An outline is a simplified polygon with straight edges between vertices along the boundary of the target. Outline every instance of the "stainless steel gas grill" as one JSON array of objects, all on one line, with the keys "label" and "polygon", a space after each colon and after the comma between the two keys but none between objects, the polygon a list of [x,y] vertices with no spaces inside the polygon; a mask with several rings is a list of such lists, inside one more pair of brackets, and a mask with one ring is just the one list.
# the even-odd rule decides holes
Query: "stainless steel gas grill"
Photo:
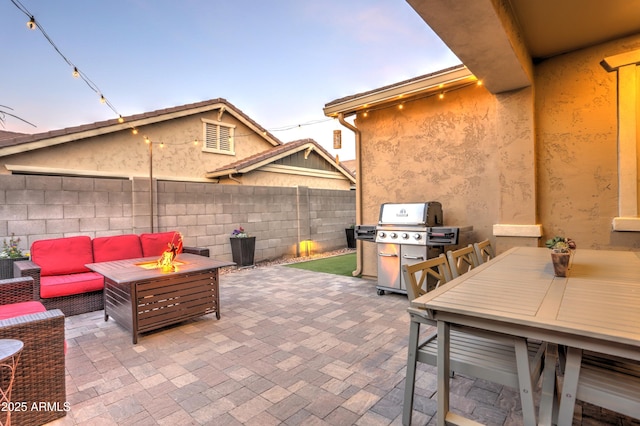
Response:
[{"label": "stainless steel gas grill", "polygon": [[[437,201],[415,203],[385,203],[381,205],[378,225],[375,228],[375,240],[377,244],[378,266],[378,294],[382,295],[387,291],[406,294],[406,284],[402,275],[401,269],[403,265],[416,263],[439,255],[444,252],[446,246],[458,246],[460,231],[460,227],[443,227],[442,205]],[[362,233],[363,240],[370,240],[371,235],[370,227],[365,226]]]}]

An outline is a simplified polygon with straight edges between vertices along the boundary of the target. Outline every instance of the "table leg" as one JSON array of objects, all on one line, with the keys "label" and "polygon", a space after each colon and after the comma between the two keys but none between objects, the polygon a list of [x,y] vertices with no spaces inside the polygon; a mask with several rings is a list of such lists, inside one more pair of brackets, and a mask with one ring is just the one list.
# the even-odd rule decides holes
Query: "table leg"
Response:
[{"label": "table leg", "polygon": [[439,320],[437,324],[438,353],[437,358],[437,422],[438,426],[445,426],[447,416],[449,412],[450,380],[450,324]]},{"label": "table leg", "polygon": [[542,384],[539,413],[539,425],[552,425],[553,423],[554,411],[557,410],[557,405],[555,402],[557,397],[556,388],[556,367],[558,359],[558,348],[557,344],[548,343],[545,352],[544,366],[542,376]]},{"label": "table leg", "polygon": [[515,346],[516,362],[518,374],[519,387],[524,423],[527,426],[536,426],[537,422],[533,394],[533,386],[531,376],[531,366],[530,368],[528,349],[526,339],[520,338],[515,338],[514,341]]},{"label": "table leg", "polygon": [[577,389],[581,365],[582,353],[582,349],[570,347],[568,347],[564,373],[564,377],[561,392],[560,406],[558,416],[558,424],[561,425],[572,423],[575,406]]},{"label": "table leg", "polygon": [[402,424],[406,426],[411,425],[415,386],[415,382],[417,358],[417,354],[419,339],[420,323],[413,320],[413,315],[411,317],[408,346],[408,351],[406,371]]}]

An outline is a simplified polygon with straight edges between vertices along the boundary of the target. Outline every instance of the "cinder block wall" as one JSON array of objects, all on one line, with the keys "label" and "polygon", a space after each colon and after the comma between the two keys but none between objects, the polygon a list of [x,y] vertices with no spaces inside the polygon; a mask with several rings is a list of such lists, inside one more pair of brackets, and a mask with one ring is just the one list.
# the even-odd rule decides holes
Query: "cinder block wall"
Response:
[{"label": "cinder block wall", "polygon": [[229,237],[232,231],[241,226],[252,236],[256,237],[256,261],[299,255],[299,242],[308,239],[313,241],[313,251],[320,252],[346,247],[345,229],[355,222],[355,191],[324,190],[302,187],[266,187],[183,182],[154,181],[152,186],[145,178],[121,179],[20,175],[0,175],[0,239],[6,238],[13,233],[22,240],[20,246],[26,251],[35,240],[78,235],[99,236],[149,232],[151,228],[151,202],[150,191],[153,187],[153,231],[178,230],[183,234],[185,245],[209,248],[212,257],[231,260]]}]

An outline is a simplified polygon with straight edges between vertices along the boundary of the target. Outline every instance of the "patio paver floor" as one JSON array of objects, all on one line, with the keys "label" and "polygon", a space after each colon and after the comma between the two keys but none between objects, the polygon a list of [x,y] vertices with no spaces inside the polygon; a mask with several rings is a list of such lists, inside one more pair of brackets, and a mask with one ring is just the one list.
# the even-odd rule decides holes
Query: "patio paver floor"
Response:
[{"label": "patio paver floor", "polygon": [[[132,344],[131,335],[112,320],[104,322],[103,311],[68,317],[66,321],[66,336],[68,343],[66,384],[71,410],[66,417],[48,424],[53,426],[84,425],[400,425],[403,398],[408,320],[406,296],[397,294],[377,295],[374,281],[312,272],[280,266],[268,266],[221,275],[221,320],[210,315],[140,336],[137,346]],[[515,390],[456,374],[452,382],[452,408],[460,413],[490,425],[522,425],[519,397]],[[416,425],[435,425],[436,397],[436,372],[434,367],[419,364],[413,420]],[[579,406],[574,419],[576,425],[614,424],[636,425],[640,423],[591,406]]]}]

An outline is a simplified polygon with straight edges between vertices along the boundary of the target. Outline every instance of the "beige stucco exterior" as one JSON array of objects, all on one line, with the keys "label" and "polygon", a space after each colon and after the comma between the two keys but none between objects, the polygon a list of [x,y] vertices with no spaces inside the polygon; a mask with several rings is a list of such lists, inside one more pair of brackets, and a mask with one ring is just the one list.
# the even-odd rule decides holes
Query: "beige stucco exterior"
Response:
[{"label": "beige stucco exterior", "polygon": [[[619,215],[618,120],[618,96],[616,72],[607,72],[599,63],[607,56],[640,49],[640,35],[580,50],[545,61],[536,67],[536,113],[539,216],[548,237],[557,234],[570,235],[581,247],[612,249],[640,249],[640,235],[636,232],[612,232],[612,220]],[[632,179],[637,181],[637,169]],[[629,178],[622,178],[623,184]]]},{"label": "beige stucco exterior", "polygon": [[[145,135],[153,142],[153,177],[164,178],[202,179],[206,172],[270,148],[271,144],[229,114],[223,114],[221,122],[235,126],[235,156],[206,152],[202,150],[203,132],[203,119],[217,120],[218,111],[214,110],[199,114],[173,119],[139,127],[136,136],[127,128],[119,131],[5,157],[3,163],[13,165],[35,166],[54,169],[82,170],[116,174],[126,176],[149,176],[149,146],[145,142]],[[199,140],[199,145],[194,145],[195,140]]]},{"label": "beige stucco exterior", "polygon": [[[325,189],[350,190],[355,180],[350,171],[342,170],[334,159],[312,140],[302,140],[292,144],[283,144],[241,112],[225,101],[214,100],[128,117],[123,124],[115,120],[51,132],[51,134],[23,135],[19,141],[0,145],[0,174],[18,173],[56,175],[147,178],[151,175],[157,180],[204,182],[234,185],[295,187],[300,186]],[[224,152],[213,152],[204,145],[207,137],[206,125],[223,126],[232,130],[232,137],[228,139],[233,149]],[[307,150],[314,160],[291,166],[281,165],[278,161],[301,150]],[[251,162],[258,157],[260,162]]]},{"label": "beige stucco exterior", "polygon": [[[443,204],[445,225],[473,225],[475,241],[490,238],[500,252],[517,245],[540,245],[555,235],[566,235],[576,240],[579,248],[618,249],[640,249],[640,235],[636,232],[617,232],[612,229],[612,223],[619,214],[618,123],[618,80],[615,72],[607,72],[600,63],[604,57],[640,48],[640,35],[595,46],[545,60],[534,66],[534,83],[525,88],[494,94],[483,86],[467,86],[446,94],[444,99],[434,96],[412,101],[388,103],[385,108],[358,113],[354,123],[361,134],[360,168],[358,177],[361,187],[363,224],[376,224],[381,203],[437,200]],[[377,257],[375,244],[363,243],[362,275],[372,277],[377,276]]]}]

